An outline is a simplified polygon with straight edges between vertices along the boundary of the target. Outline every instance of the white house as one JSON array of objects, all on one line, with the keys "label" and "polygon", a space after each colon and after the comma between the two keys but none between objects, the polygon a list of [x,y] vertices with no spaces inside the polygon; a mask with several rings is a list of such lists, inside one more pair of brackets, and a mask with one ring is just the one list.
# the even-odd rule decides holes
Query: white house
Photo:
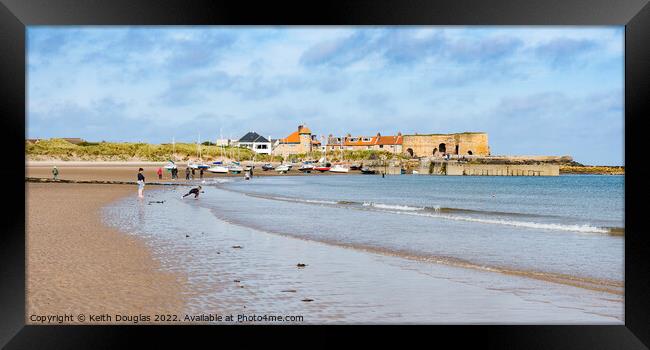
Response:
[{"label": "white house", "polygon": [[271,154],[272,149],[272,145],[270,141],[262,136],[254,132],[249,132],[246,134],[235,143],[236,146],[248,148],[259,154]]}]

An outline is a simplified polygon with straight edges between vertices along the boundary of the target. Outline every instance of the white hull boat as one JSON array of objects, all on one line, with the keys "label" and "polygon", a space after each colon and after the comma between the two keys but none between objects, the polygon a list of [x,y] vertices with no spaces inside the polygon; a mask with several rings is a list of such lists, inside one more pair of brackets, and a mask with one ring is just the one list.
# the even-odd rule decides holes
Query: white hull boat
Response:
[{"label": "white hull boat", "polygon": [[214,173],[228,173],[229,171],[228,167],[220,165],[216,165],[206,170],[209,172]]},{"label": "white hull boat", "polygon": [[348,173],[350,169],[342,165],[335,165],[328,171],[336,173]]},{"label": "white hull boat", "polygon": [[280,165],[274,169],[276,170],[274,171],[282,172],[286,172],[290,170],[290,167],[286,165]]}]

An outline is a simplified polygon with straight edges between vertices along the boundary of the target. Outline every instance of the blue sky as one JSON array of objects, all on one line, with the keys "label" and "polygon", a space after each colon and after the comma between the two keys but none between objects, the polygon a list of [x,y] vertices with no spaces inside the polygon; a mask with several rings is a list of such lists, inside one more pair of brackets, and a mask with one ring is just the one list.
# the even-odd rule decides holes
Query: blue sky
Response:
[{"label": "blue sky", "polygon": [[250,130],[271,137],[285,137],[304,122],[318,135],[350,133],[354,134],[437,133],[472,131],[488,131],[492,154],[541,155],[571,155],[577,161],[589,164],[617,165],[624,163],[624,27],[241,27],[28,27],[28,99],[27,136],[31,138],[81,137],[91,141],[141,141],[159,143],[173,140],[195,142],[200,132],[202,140],[215,140],[222,129],[224,137],[238,138]]}]

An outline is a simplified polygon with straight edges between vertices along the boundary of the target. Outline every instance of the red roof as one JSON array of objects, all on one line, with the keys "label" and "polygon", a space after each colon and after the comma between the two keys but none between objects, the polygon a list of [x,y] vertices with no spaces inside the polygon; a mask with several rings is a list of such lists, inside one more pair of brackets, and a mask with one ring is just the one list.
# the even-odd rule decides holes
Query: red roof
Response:
[{"label": "red roof", "polygon": [[295,131],[285,138],[281,139],[280,140],[281,143],[300,143],[299,131]]},{"label": "red roof", "polygon": [[300,134],[311,134],[311,130],[305,126],[303,125],[299,125],[298,127],[298,131],[295,131],[285,138],[281,139],[280,140],[281,143],[300,143]]},{"label": "red roof", "polygon": [[346,137],[344,142],[344,146],[362,146],[385,145],[402,145],[403,139],[401,135],[393,136],[384,136],[378,135],[369,138],[369,141],[363,141],[364,136],[355,137],[358,139],[355,141],[350,141],[350,137]]}]

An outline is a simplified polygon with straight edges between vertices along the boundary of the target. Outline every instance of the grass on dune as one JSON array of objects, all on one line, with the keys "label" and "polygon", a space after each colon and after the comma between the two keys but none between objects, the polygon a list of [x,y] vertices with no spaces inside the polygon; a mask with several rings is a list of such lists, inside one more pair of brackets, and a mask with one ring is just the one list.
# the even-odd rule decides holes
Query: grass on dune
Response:
[{"label": "grass on dune", "polygon": [[[36,160],[43,159],[78,160],[113,160],[126,161],[130,160],[151,161],[166,161],[172,159],[172,153],[174,154],[173,161],[186,161],[198,159],[198,149],[196,144],[192,143],[161,144],[104,142],[93,143],[85,142],[76,145],[62,139],[40,140],[36,143],[26,143],[26,154],[28,158]],[[204,161],[218,160],[223,158],[244,161],[255,159],[257,161],[280,161],[284,159],[278,156],[256,154],[247,148],[233,147],[222,147],[214,145],[201,145],[201,156]],[[345,151],[343,155],[338,151],[327,152],[326,157],[329,162],[366,160],[399,159],[406,157],[402,155],[396,155],[386,151],[365,150]],[[283,160],[293,161],[310,160],[317,160],[323,157],[323,152],[316,151],[310,153],[290,155]]]}]

